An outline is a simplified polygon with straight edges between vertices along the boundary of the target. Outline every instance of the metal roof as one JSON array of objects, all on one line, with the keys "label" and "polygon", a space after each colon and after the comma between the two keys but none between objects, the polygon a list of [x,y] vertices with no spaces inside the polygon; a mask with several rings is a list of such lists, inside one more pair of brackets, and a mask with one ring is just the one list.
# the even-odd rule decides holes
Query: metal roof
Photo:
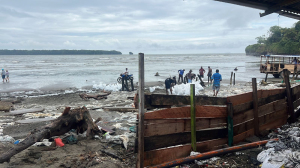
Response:
[{"label": "metal roof", "polygon": [[249,7],[258,9],[265,10],[264,13],[260,13],[260,17],[262,17],[273,13],[277,13],[280,15],[296,19],[300,20],[300,0],[214,0],[217,1],[224,2]]}]

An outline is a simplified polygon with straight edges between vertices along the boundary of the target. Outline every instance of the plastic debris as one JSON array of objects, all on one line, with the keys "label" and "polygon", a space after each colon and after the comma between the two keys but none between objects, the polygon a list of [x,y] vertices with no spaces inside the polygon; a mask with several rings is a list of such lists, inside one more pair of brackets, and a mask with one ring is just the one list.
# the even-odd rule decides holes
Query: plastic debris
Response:
[{"label": "plastic debris", "polygon": [[0,136],[0,142],[15,142],[15,139],[12,137],[8,135],[4,135],[6,136]]},{"label": "plastic debris", "polygon": [[64,144],[60,138],[55,138],[54,140],[56,144],[56,146],[63,147],[64,145]]},{"label": "plastic debris", "polygon": [[127,135],[120,135],[120,138],[123,142],[123,144],[126,150],[127,150],[127,147],[129,139]]},{"label": "plastic debris", "polygon": [[53,143],[51,141],[50,143],[48,139],[43,139],[43,141],[41,142],[37,142],[31,146],[49,146]]}]

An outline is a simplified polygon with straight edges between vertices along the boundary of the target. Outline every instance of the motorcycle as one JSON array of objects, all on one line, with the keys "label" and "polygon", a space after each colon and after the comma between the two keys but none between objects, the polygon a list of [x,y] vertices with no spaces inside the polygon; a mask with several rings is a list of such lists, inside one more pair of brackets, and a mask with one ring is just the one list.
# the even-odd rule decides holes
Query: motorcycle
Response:
[{"label": "motorcycle", "polygon": [[122,74],[119,75],[121,76],[117,78],[117,82],[121,84],[122,83],[122,79],[124,76],[126,80],[133,80],[133,74],[128,75]]}]

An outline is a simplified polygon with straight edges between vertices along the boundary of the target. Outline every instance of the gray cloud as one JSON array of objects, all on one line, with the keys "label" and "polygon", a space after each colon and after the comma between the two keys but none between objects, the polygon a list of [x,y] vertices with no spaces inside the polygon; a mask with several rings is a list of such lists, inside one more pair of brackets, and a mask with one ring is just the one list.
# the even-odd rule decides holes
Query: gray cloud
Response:
[{"label": "gray cloud", "polygon": [[[178,53],[227,52],[231,50],[233,52],[244,52],[244,48],[248,45],[256,42],[254,38],[267,33],[269,27],[278,24],[278,19],[276,13],[262,18],[258,17],[259,10],[244,7],[210,0],[180,0],[176,1],[172,0],[158,1],[151,0],[147,1],[134,0],[128,1],[123,0],[105,1],[92,0],[88,1],[73,0],[69,1],[54,0],[50,1],[30,0],[25,1],[21,0],[15,0],[13,1],[5,1],[0,4],[0,44],[3,49],[92,49],[119,50],[124,53],[128,53],[128,51],[138,52],[159,53]],[[297,20],[284,17],[280,17],[279,23],[285,27],[291,27]]]}]

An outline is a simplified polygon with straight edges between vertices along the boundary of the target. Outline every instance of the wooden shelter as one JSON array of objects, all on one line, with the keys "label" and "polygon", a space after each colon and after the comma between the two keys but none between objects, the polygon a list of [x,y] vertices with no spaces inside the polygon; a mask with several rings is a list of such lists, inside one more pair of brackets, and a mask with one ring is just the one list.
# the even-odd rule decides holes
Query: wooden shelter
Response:
[{"label": "wooden shelter", "polygon": [[260,13],[260,17],[262,17],[273,13],[277,13],[280,15],[296,19],[300,20],[300,0],[216,0],[214,1],[219,1],[234,4],[249,7],[264,10],[264,13]]}]

